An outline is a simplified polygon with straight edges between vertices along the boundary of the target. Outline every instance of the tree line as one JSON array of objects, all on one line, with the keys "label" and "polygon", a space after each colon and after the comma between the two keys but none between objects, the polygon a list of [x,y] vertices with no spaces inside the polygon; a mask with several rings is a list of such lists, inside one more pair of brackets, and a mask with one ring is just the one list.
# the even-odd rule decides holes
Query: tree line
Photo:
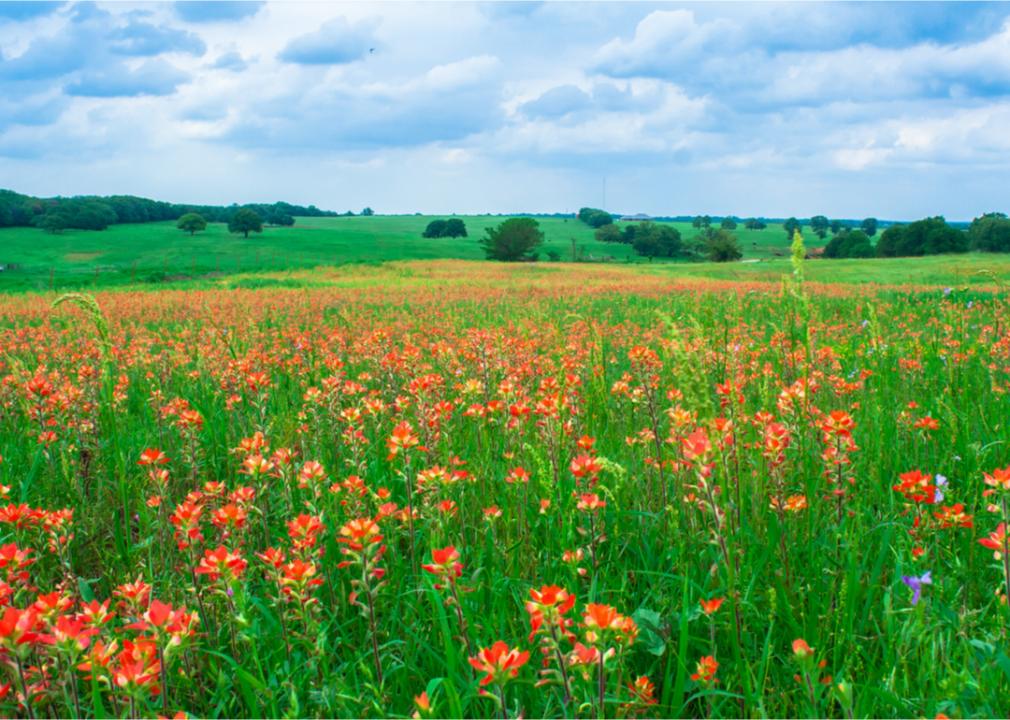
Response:
[{"label": "tree line", "polygon": [[176,220],[189,213],[199,214],[207,222],[229,223],[242,208],[253,211],[266,223],[272,225],[293,225],[295,216],[320,217],[332,217],[340,214],[322,210],[313,205],[304,206],[287,203],[231,205],[226,206],[179,204],[126,195],[40,198],[22,194],[9,190],[0,190],[0,227],[39,227],[50,232],[59,232],[65,229],[103,230],[112,224],[154,222]]}]

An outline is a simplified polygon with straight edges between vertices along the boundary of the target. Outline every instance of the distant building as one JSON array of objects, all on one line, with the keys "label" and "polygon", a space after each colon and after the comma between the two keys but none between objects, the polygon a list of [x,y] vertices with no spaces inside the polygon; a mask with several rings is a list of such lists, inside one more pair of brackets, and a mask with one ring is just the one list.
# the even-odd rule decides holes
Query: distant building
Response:
[{"label": "distant building", "polygon": [[639,222],[652,220],[652,217],[646,214],[638,213],[639,214],[622,216],[619,221],[632,222],[638,221]]}]

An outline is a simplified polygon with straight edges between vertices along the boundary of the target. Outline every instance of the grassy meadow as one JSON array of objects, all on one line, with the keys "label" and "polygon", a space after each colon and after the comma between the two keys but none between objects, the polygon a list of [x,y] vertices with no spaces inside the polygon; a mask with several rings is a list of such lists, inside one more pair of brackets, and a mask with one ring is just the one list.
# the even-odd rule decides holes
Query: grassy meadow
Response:
[{"label": "grassy meadow", "polygon": [[[243,240],[214,225],[191,239],[168,224],[114,226],[102,233],[5,230],[0,310],[0,715],[7,717],[560,717],[990,717],[1010,714],[1010,457],[1006,420],[1010,407],[1009,260],[978,254],[892,260],[809,260],[794,268],[780,227],[765,230],[740,263],[557,262],[502,264],[480,261],[475,239],[420,239],[427,217],[317,219]],[[628,250],[594,243],[589,227],[547,219],[548,249],[563,250],[573,235],[588,254]],[[467,218],[471,236],[499,218]]]},{"label": "grassy meadow", "polygon": [[[477,260],[484,257],[477,241],[487,227],[499,224],[504,218],[491,216],[464,216],[470,237],[427,239],[420,236],[433,216],[360,216],[329,218],[298,218],[294,228],[266,227],[262,234],[252,234],[248,239],[228,233],[224,224],[213,224],[193,237],[176,229],[174,222],[114,225],[103,231],[68,230],[53,236],[35,228],[0,229],[0,264],[9,268],[0,274],[0,290],[100,287],[199,280],[251,272],[268,272],[360,263],[448,258]],[[564,260],[571,260],[573,238],[577,252],[589,259],[644,263],[627,245],[596,242],[591,228],[575,219],[538,218],[546,237],[540,259],[547,260],[549,252],[556,252]],[[780,225],[761,231],[737,230],[746,258],[765,258],[788,253],[788,240]],[[676,224],[686,239],[697,232],[688,222]]]},{"label": "grassy meadow", "polygon": [[12,293],[0,305],[0,483],[0,714],[5,716],[434,717],[990,717],[1010,714],[1008,511],[1010,504],[1010,348],[1006,294],[998,290],[781,281],[781,277],[685,277],[674,266],[516,265],[438,259],[241,276],[237,286],[119,290],[88,296]]}]

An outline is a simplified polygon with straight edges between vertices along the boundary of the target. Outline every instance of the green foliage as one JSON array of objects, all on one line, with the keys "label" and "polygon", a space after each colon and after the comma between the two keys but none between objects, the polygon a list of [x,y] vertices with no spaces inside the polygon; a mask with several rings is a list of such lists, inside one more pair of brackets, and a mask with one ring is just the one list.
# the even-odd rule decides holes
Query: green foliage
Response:
[{"label": "green foliage", "polygon": [[282,227],[290,227],[295,224],[295,220],[293,216],[282,211],[275,210],[266,215],[266,223],[270,225]]},{"label": "green foliage", "polygon": [[737,222],[734,218],[727,217],[722,220],[720,224],[721,229],[733,231],[739,226]]},{"label": "green foliage", "polygon": [[819,238],[823,239],[826,235],[830,227],[830,222],[826,216],[822,215],[817,215],[810,218],[810,225],[811,229]]},{"label": "green foliage", "polygon": [[966,233],[948,225],[942,216],[937,216],[916,221],[907,225],[892,225],[885,230],[877,244],[876,250],[879,257],[902,257],[965,252],[969,249],[968,237]]},{"label": "green foliage", "polygon": [[[625,242],[626,235],[615,224],[611,223],[602,226],[596,229],[594,235],[595,239],[600,242],[611,243],[620,243]],[[633,227],[629,225],[627,229]]]},{"label": "green foliage", "polygon": [[207,222],[202,216],[197,213],[188,213],[179,218],[176,226],[182,231],[187,232],[192,236],[197,232],[205,230],[207,226]]},{"label": "green foliage", "polygon": [[422,237],[427,238],[439,238],[445,236],[446,228],[446,221],[442,219],[436,219],[429,223],[422,234]]},{"label": "green foliage", "polygon": [[230,233],[241,234],[247,239],[250,232],[261,233],[263,228],[262,220],[258,214],[253,210],[246,208],[242,208],[236,212],[227,225]]},{"label": "green foliage", "polygon": [[57,216],[65,229],[105,230],[108,226],[117,222],[117,217],[114,210],[106,203],[91,199],[76,198],[54,203],[44,204],[42,213],[34,216],[33,221],[36,225],[47,230],[53,225],[52,221],[45,221],[46,217]]},{"label": "green foliage", "polygon": [[361,211],[361,215],[367,217],[373,216],[375,214],[373,209],[370,207],[366,207]]},{"label": "green foliage", "polygon": [[539,223],[532,218],[520,217],[506,220],[496,227],[486,229],[485,236],[478,241],[485,251],[487,259],[507,262],[526,261],[535,261],[537,257],[537,249],[544,243],[544,234],[540,229]]},{"label": "green foliage", "polygon": [[872,243],[866,233],[861,230],[854,230],[845,229],[833,237],[824,248],[824,257],[831,258],[867,258],[874,257],[876,253]]},{"label": "green foliage", "polygon": [[796,232],[802,232],[802,224],[796,217],[791,217],[784,222],[782,227],[791,242]]},{"label": "green foliage", "polygon": [[705,215],[703,216],[697,216],[693,219],[692,224],[693,227],[699,229],[703,229],[707,228],[711,226],[712,221],[711,216]]},{"label": "green foliage", "polygon": [[467,233],[465,223],[460,218],[452,218],[447,220],[438,219],[430,222],[423,233],[421,237],[430,238],[445,238],[466,237]]},{"label": "green foliage", "polygon": [[633,231],[632,246],[637,254],[651,259],[656,257],[675,258],[685,255],[680,233],[677,229],[666,224],[659,224],[647,221],[637,225]]},{"label": "green foliage", "polygon": [[766,229],[767,225],[765,222],[757,218],[750,218],[744,222],[744,227],[749,230],[762,230]]},{"label": "green foliage", "polygon": [[872,237],[876,234],[878,227],[878,222],[876,218],[870,217],[864,219],[861,223],[860,228],[868,237]]},{"label": "green foliage", "polygon": [[60,234],[67,226],[67,220],[61,213],[55,212],[50,212],[38,218],[37,223],[38,227],[51,234]]},{"label": "green foliage", "polygon": [[991,212],[983,215],[973,220],[968,231],[969,240],[972,249],[987,252],[1010,252],[1010,221],[1004,213]]},{"label": "green foliage", "polygon": [[710,262],[729,262],[741,259],[743,254],[735,234],[725,229],[719,229],[707,233],[704,240],[704,255]]},{"label": "green foliage", "polygon": [[581,221],[593,228],[598,228],[613,223],[613,216],[609,213],[603,210],[594,208],[584,207],[579,210],[577,217]]}]

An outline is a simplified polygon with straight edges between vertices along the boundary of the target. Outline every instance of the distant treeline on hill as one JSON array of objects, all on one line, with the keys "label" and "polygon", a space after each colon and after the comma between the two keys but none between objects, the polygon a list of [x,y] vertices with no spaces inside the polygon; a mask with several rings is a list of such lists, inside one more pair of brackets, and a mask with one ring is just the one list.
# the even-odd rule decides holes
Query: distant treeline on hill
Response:
[{"label": "distant treeline on hill", "polygon": [[221,206],[172,203],[127,195],[107,196],[86,196],[41,198],[20,194],[10,190],[0,190],[0,227],[33,226],[45,227],[47,219],[58,219],[63,228],[102,230],[113,224],[124,223],[140,223],[175,220],[188,213],[197,213],[210,222],[229,222],[237,211],[243,208],[253,209],[267,224],[289,225],[295,216],[319,217],[334,217],[341,213],[321,210],[313,205],[303,206],[282,202],[270,204],[253,204]]}]

